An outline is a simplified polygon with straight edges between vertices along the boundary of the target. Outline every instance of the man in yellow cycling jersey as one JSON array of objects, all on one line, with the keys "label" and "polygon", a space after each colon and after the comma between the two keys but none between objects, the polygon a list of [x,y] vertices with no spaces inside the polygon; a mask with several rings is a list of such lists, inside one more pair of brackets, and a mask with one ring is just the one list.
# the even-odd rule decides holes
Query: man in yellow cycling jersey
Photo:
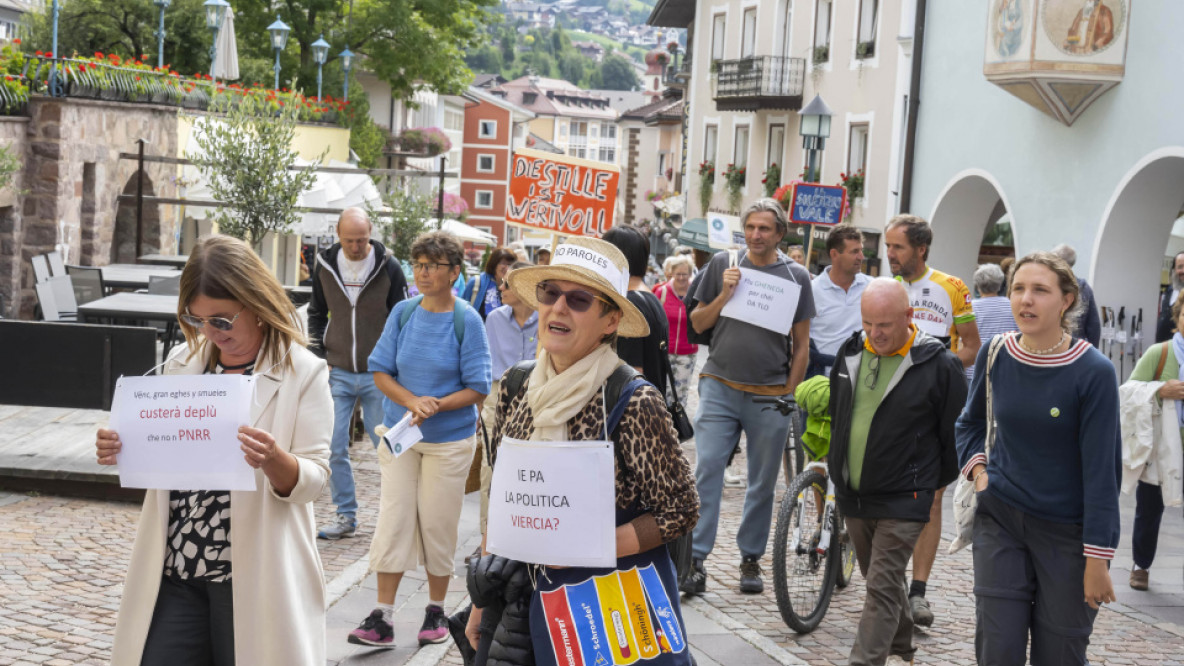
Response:
[{"label": "man in yellow cycling jersey", "polygon": [[[902,214],[890,219],[885,232],[886,250],[892,274],[905,285],[913,312],[913,322],[918,329],[942,340],[959,358],[966,368],[974,365],[981,342],[971,303],[970,293],[962,280],[929,267],[926,263],[934,234],[928,222],[916,215]],[[916,543],[913,560],[913,581],[910,586],[909,597],[914,623],[920,626],[931,626],[934,618],[925,595],[927,581],[933,565],[940,540],[943,488],[935,493],[929,521]]]}]

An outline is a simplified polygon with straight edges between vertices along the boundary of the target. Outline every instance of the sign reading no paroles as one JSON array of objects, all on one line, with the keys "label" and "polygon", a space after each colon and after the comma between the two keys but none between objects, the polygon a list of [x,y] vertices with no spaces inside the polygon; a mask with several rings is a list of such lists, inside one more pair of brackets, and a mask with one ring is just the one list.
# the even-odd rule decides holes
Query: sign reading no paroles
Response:
[{"label": "sign reading no paroles", "polygon": [[123,447],[117,459],[122,487],[177,490],[256,490],[255,472],[245,461],[238,438],[238,427],[248,424],[255,378],[241,375],[171,375],[146,377],[124,377],[117,381],[109,425],[119,436]]},{"label": "sign reading no paroles", "polygon": [[613,226],[620,170],[614,165],[529,149],[519,149],[513,156],[511,178],[506,211],[506,221],[569,236],[598,237]]},{"label": "sign reading no paroles", "polygon": [[798,223],[825,225],[836,225],[841,223],[846,200],[846,191],[845,187],[800,183],[795,185],[790,217],[793,222]]},{"label": "sign reading no paroles", "polygon": [[546,565],[606,567],[616,564],[614,461],[611,442],[599,441],[564,442],[526,442],[505,437],[499,446],[491,484],[486,547],[490,552],[513,559]]}]

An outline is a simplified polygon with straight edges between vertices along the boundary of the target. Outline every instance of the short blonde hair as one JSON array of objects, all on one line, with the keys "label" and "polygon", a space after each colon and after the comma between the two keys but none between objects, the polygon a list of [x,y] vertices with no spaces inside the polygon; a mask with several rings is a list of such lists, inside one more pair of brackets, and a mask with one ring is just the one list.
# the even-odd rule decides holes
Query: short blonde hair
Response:
[{"label": "short blonde hair", "polygon": [[[307,343],[295,309],[281,284],[259,257],[244,241],[223,234],[201,238],[192,251],[181,275],[178,308],[178,316],[186,313],[190,302],[199,295],[214,299],[238,301],[257,318],[262,327],[264,338],[261,350],[265,356],[274,361],[283,358],[283,367],[293,367],[287,351],[294,343],[303,346]],[[190,352],[189,358],[203,352],[209,341],[181,319],[180,325]],[[220,350],[212,344],[206,370],[213,371],[220,359]]]}]

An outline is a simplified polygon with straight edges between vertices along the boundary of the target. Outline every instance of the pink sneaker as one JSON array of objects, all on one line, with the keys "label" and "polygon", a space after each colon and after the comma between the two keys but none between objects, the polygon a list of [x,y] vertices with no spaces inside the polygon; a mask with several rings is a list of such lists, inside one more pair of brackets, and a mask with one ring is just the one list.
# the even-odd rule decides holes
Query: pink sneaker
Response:
[{"label": "pink sneaker", "polygon": [[349,643],[388,648],[394,647],[393,638],[393,626],[383,619],[383,612],[379,609],[375,609],[363,621],[358,628],[352,631],[347,638]]},{"label": "pink sneaker", "polygon": [[427,605],[424,622],[418,634],[419,645],[437,644],[445,642],[449,637],[447,617],[441,607],[434,605]]}]

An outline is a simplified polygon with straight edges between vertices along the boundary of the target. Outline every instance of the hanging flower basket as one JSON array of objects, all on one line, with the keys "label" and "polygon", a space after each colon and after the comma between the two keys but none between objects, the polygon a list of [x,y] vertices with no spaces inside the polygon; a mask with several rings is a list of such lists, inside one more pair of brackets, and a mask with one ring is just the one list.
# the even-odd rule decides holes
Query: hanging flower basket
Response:
[{"label": "hanging flower basket", "polygon": [[445,133],[440,128],[434,127],[412,128],[404,130],[397,138],[397,143],[402,151],[410,153],[420,153],[427,157],[434,157],[440,154],[447,152],[451,149],[451,142]]}]

